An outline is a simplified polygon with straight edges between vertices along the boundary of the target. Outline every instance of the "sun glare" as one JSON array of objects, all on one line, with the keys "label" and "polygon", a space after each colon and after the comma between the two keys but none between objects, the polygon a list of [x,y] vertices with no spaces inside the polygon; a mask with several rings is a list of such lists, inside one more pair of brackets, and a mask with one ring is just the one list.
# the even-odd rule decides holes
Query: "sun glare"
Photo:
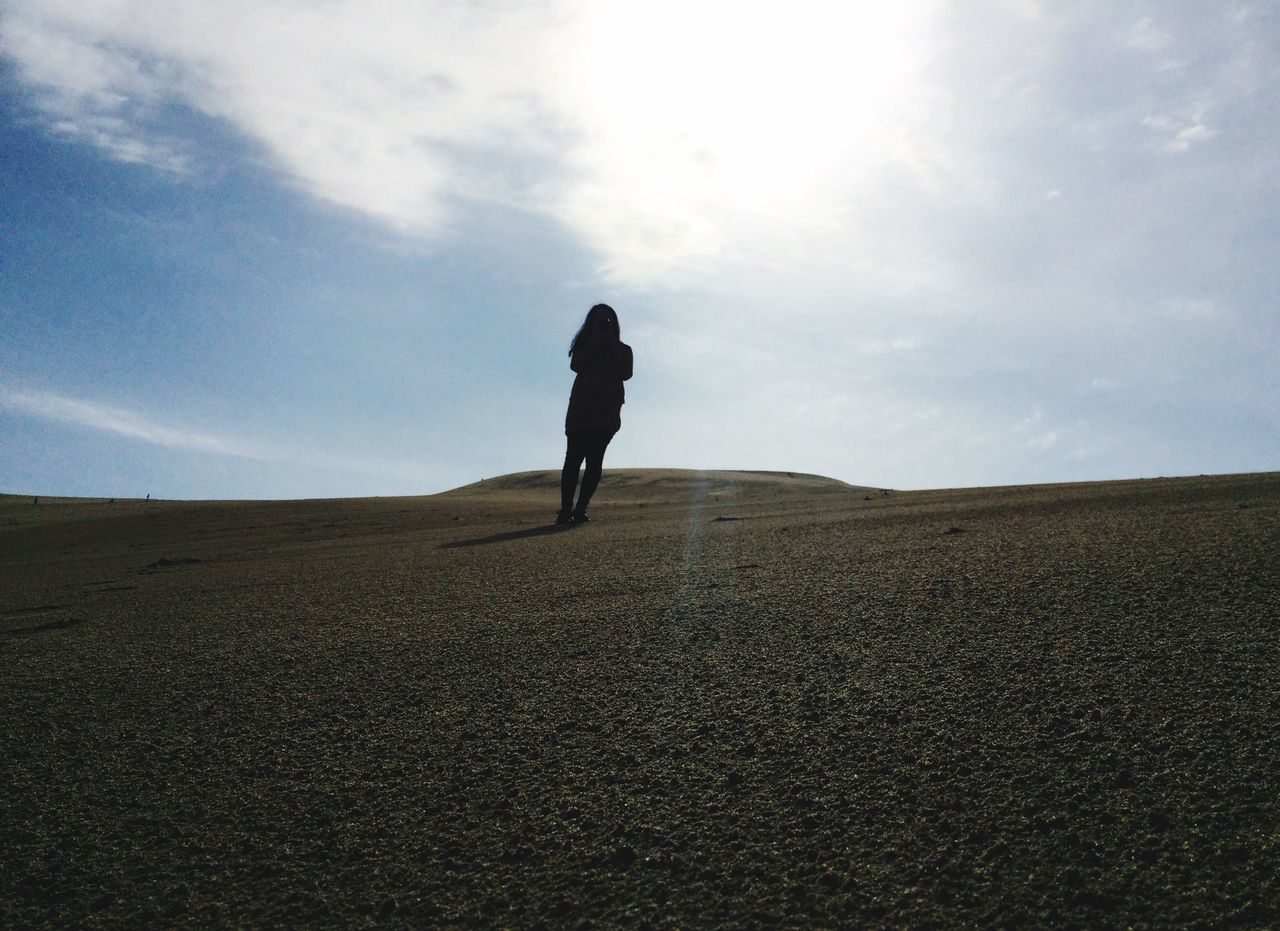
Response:
[{"label": "sun glare", "polygon": [[804,2],[790,3],[657,1],[644,4],[624,2],[597,5],[587,25],[580,93],[584,94],[614,171],[624,173],[634,190],[648,196],[711,201],[736,210],[770,213],[792,209],[835,180],[851,180],[872,164],[894,157],[900,121],[914,105],[914,82],[926,53],[927,8],[919,3]]}]

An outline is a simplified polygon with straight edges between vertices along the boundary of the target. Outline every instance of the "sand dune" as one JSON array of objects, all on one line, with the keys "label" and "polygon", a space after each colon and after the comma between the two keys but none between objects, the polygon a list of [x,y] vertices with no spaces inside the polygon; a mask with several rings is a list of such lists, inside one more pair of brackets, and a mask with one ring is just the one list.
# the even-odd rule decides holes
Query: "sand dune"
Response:
[{"label": "sand dune", "polygon": [[608,470],[587,527],[554,530],[556,474],[529,471],[426,497],[270,502],[145,502],[0,496],[0,681],[4,839],[0,843],[0,915],[6,926],[114,924],[561,925],[1273,926],[1280,922],[1280,701],[1280,474],[917,492],[867,488],[791,473]]}]

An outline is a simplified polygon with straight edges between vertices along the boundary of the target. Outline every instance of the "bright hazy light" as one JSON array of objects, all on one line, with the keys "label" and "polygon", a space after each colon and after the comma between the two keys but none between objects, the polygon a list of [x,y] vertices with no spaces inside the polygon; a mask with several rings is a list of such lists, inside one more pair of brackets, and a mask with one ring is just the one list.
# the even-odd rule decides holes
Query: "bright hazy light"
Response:
[{"label": "bright hazy light", "polygon": [[574,42],[580,50],[571,92],[590,134],[579,154],[583,171],[595,182],[573,193],[575,220],[596,223],[606,239],[629,234],[630,258],[643,264],[646,251],[659,255],[709,256],[725,250],[729,226],[820,221],[832,193],[850,188],[878,164],[914,159],[909,131],[924,101],[919,72],[928,59],[929,7],[922,3],[759,3],[658,1],[606,3],[591,8]]}]

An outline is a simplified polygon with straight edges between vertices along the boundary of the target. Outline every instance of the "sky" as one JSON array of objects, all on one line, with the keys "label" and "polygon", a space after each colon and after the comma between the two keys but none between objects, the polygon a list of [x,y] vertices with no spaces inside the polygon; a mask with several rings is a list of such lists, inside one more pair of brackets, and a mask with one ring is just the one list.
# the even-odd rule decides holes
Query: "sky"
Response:
[{"label": "sky", "polygon": [[938,488],[1258,471],[1280,469],[1280,93],[1280,11],[1269,3],[992,0],[794,1],[432,0],[0,0],[0,491],[26,494],[182,498],[279,498],[427,494],[508,472],[560,467],[570,340],[592,303],[611,303],[637,360],[610,466],[808,471],[881,488]]}]

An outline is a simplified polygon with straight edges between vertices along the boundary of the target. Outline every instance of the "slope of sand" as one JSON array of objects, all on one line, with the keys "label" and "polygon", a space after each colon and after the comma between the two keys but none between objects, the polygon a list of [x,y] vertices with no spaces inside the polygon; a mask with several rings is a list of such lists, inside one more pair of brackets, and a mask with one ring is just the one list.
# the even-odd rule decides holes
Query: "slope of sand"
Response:
[{"label": "slope of sand", "polygon": [[211,924],[823,926],[1274,926],[1280,922],[1280,474],[900,494],[800,474],[608,471],[588,526],[551,532],[556,475],[524,472],[431,497],[325,501],[181,503],[0,499],[0,923],[207,926]]}]

